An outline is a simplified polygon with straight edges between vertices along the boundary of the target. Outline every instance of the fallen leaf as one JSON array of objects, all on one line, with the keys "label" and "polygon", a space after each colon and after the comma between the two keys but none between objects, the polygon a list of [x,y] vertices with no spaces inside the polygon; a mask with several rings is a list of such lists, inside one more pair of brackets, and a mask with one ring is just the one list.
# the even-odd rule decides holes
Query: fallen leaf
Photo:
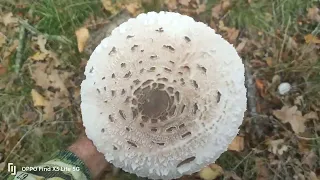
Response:
[{"label": "fallen leaf", "polygon": [[294,104],[297,105],[301,106],[304,102],[303,96],[299,95],[301,96],[297,96],[294,101]]},{"label": "fallen leaf", "polygon": [[41,107],[45,106],[46,102],[45,98],[34,89],[32,89],[31,94],[33,101],[35,107]]},{"label": "fallen leaf", "polygon": [[45,46],[47,42],[47,40],[43,35],[39,35],[37,38],[37,43],[41,52],[44,53],[49,53],[49,52],[46,48]]},{"label": "fallen leaf", "polygon": [[306,128],[305,126],[306,118],[302,116],[302,114],[300,110],[299,112],[297,106],[287,107],[289,106],[283,106],[281,110],[275,110],[273,111],[273,115],[278,119],[284,123],[290,123],[291,126],[293,131],[297,134],[304,132]]},{"label": "fallen leaf", "polygon": [[18,40],[14,40],[11,45],[7,48],[5,48],[5,52],[3,54],[3,58],[2,65],[6,67],[7,67],[9,63],[9,58],[14,51],[15,51],[18,46],[19,42]]},{"label": "fallen leaf", "polygon": [[309,35],[304,36],[304,38],[306,42],[306,43],[310,43],[319,44],[320,43],[320,39],[317,37],[311,34],[307,34]]},{"label": "fallen leaf", "polygon": [[298,45],[294,38],[290,37],[289,36],[287,45],[288,49],[293,50],[298,49]]},{"label": "fallen leaf", "polygon": [[32,56],[30,58],[35,61],[40,61],[45,60],[45,58],[49,55],[46,53],[38,52],[36,53]]},{"label": "fallen leaf", "polygon": [[244,150],[244,137],[240,136],[236,136],[231,143],[228,148],[228,150],[240,152],[240,151]]},{"label": "fallen leaf", "polygon": [[0,66],[0,76],[5,74],[7,72],[7,68],[5,68],[1,63]]},{"label": "fallen leaf", "polygon": [[201,4],[201,6],[200,4],[196,10],[197,14],[198,14],[202,13],[206,11],[206,4]]},{"label": "fallen leaf", "polygon": [[222,9],[221,4],[217,4],[217,5],[213,7],[211,11],[212,11],[211,16],[216,19],[219,19]]},{"label": "fallen leaf", "polygon": [[134,16],[136,16],[141,12],[137,11],[140,9],[140,5],[136,2],[135,3],[131,3],[127,5],[126,6],[126,10],[127,8],[128,12]]},{"label": "fallen leaf", "polygon": [[320,10],[315,6],[311,8],[308,8],[308,12],[307,17],[311,20],[316,22],[320,22],[320,13],[319,15]]},{"label": "fallen leaf", "polygon": [[0,32],[0,48],[6,43],[6,39],[7,39],[5,35],[4,34]]},{"label": "fallen leaf", "polygon": [[305,119],[309,120],[310,119],[319,120],[318,114],[316,112],[312,111],[308,113],[303,116]]},{"label": "fallen leaf", "polygon": [[266,164],[263,160],[263,159],[260,158],[256,158],[255,161],[256,166],[257,170],[257,176],[256,180],[268,180],[269,178],[269,171],[267,167],[266,168]]},{"label": "fallen leaf", "polygon": [[177,1],[175,0],[165,0],[165,3],[169,10],[173,10],[177,9]]},{"label": "fallen leaf", "polygon": [[273,65],[273,61],[271,57],[267,57],[266,60],[267,65],[270,67],[274,66]]},{"label": "fallen leaf", "polygon": [[36,120],[36,119],[38,115],[38,114],[32,111],[25,111],[24,113],[23,111],[22,118],[25,120],[29,120],[33,121]]},{"label": "fallen leaf", "polygon": [[234,28],[229,28],[227,31],[227,38],[231,44],[234,44],[235,43],[237,38],[238,38],[239,34],[240,31]]},{"label": "fallen leaf", "polygon": [[241,40],[243,41],[239,44],[238,45],[236,48],[236,51],[239,53],[241,53],[244,48],[245,47],[247,43],[247,39],[243,39],[245,40]]},{"label": "fallen leaf", "polygon": [[215,164],[212,164],[200,170],[199,175],[203,180],[213,180],[222,175],[223,174],[223,170],[219,165]]},{"label": "fallen leaf", "polygon": [[316,173],[311,171],[309,174],[309,176],[310,180],[319,180],[320,178],[320,177],[317,177]]},{"label": "fallen leaf", "polygon": [[105,10],[109,12],[114,15],[115,14],[119,11],[118,10],[116,4],[117,3],[113,3],[113,0],[101,0],[102,3]]},{"label": "fallen leaf", "polygon": [[215,19],[219,19],[220,15],[221,15],[225,12],[231,7],[231,3],[230,0],[222,0],[224,1],[220,1],[220,3],[216,5],[212,8],[212,11],[211,16],[215,18]]},{"label": "fallen leaf", "polygon": [[308,166],[309,166],[310,170],[311,168],[312,170],[318,161],[318,156],[314,153],[316,152],[310,151],[307,155],[306,153],[302,159],[302,164],[304,164]]},{"label": "fallen leaf", "polygon": [[284,145],[284,141],[283,139],[280,139],[276,140],[267,140],[266,143],[268,146],[268,151],[273,153],[274,154],[282,155],[284,152],[288,151],[288,146]]},{"label": "fallen leaf", "polygon": [[6,165],[6,162],[1,162],[0,165],[0,171],[3,171]]},{"label": "fallen leaf", "polygon": [[264,80],[259,79],[255,79],[255,83],[256,87],[258,90],[261,97],[265,97],[266,93],[266,87],[264,82],[262,81]]},{"label": "fallen leaf", "polygon": [[11,12],[9,13],[8,13],[2,16],[2,21],[5,26],[8,26],[10,24],[17,24],[18,22],[18,18],[13,17],[13,13]]},{"label": "fallen leaf", "polygon": [[178,0],[180,4],[185,6],[189,6],[189,4],[191,0]]},{"label": "fallen leaf", "polygon": [[75,33],[77,38],[78,46],[78,50],[79,52],[83,52],[83,51],[88,40],[90,36],[89,34],[89,30],[88,29],[83,27],[83,28],[78,29]]},{"label": "fallen leaf", "polygon": [[229,11],[229,9],[231,6],[231,1],[229,0],[223,0],[222,3],[222,10],[226,12],[228,9]]}]

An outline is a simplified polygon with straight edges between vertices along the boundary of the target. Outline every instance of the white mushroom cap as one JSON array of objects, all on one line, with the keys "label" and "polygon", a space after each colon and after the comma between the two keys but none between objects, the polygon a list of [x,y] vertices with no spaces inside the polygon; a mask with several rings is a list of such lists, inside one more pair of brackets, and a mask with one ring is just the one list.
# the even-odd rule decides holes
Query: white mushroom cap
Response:
[{"label": "white mushroom cap", "polygon": [[134,173],[139,176],[155,179],[171,179],[196,172],[205,166],[215,161],[226,149],[238,132],[238,127],[241,125],[246,107],[246,90],[244,84],[244,66],[234,47],[226,41],[211,28],[200,22],[195,22],[191,17],[169,12],[150,12],[129,20],[115,29],[110,37],[105,38],[92,54],[85,70],[86,79],[82,82],[81,89],[83,123],[86,129],[86,133],[100,152],[105,155],[106,160],[128,172]]}]

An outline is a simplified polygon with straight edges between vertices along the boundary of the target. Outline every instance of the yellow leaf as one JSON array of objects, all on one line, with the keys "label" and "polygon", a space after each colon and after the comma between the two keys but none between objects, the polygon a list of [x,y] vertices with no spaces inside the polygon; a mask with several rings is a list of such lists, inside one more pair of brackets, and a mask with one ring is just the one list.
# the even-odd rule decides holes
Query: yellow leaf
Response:
[{"label": "yellow leaf", "polygon": [[304,38],[306,42],[306,43],[310,43],[319,44],[320,43],[320,39],[315,36],[311,35],[313,34],[309,34],[305,36],[304,37]]},{"label": "yellow leaf", "polygon": [[36,52],[38,53],[36,53],[32,56],[31,57],[32,60],[37,61],[41,61],[46,59],[44,58],[46,58],[48,54],[46,53]]},{"label": "yellow leaf", "polygon": [[78,48],[79,52],[83,52],[83,51],[85,47],[86,43],[88,40],[90,36],[89,34],[89,30],[86,28],[82,28],[78,29],[75,33],[77,38],[78,45]]},{"label": "yellow leaf", "polygon": [[31,94],[33,101],[35,107],[40,107],[45,106],[46,102],[46,101],[43,96],[38,93],[35,89],[32,89]]},{"label": "yellow leaf", "polygon": [[297,106],[287,107],[289,106],[283,106],[281,110],[274,110],[273,113],[274,116],[284,123],[290,123],[291,126],[293,131],[297,134],[304,132],[306,127],[305,125],[306,119],[307,118],[303,117],[301,111],[298,111],[298,110]]},{"label": "yellow leaf", "polygon": [[228,150],[240,152],[241,151],[244,149],[244,138],[240,136],[236,136],[231,143],[228,148]]},{"label": "yellow leaf", "polygon": [[267,57],[266,60],[267,65],[270,67],[272,67],[273,63],[273,61],[271,57]]},{"label": "yellow leaf", "polygon": [[223,173],[223,169],[219,166],[215,164],[212,164],[204,168],[199,172],[199,176],[204,180],[213,180],[222,175]]}]

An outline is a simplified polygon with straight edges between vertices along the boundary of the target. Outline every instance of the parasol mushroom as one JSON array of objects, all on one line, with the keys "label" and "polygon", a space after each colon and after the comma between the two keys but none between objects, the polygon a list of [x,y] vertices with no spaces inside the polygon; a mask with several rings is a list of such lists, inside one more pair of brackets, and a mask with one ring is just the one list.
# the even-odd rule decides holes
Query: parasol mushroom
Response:
[{"label": "parasol mushroom", "polygon": [[246,109],[246,90],[244,84],[244,66],[234,47],[225,40],[212,29],[201,22],[195,22],[192,18],[177,13],[167,12],[141,14],[129,20],[113,30],[112,34],[101,42],[92,54],[85,70],[86,79],[81,83],[81,106],[86,135],[92,140],[98,151],[104,154],[107,161],[128,172],[154,179],[171,179],[196,172],[207,165],[214,162],[226,149],[237,134]]}]

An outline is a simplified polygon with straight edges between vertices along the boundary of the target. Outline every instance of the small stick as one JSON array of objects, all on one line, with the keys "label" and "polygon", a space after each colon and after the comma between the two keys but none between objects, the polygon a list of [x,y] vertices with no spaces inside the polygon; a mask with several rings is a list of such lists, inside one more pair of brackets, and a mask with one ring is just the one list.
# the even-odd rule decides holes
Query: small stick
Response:
[{"label": "small stick", "polygon": [[23,51],[25,44],[25,39],[26,33],[25,28],[24,26],[20,26],[19,37],[19,43],[17,48],[17,52],[15,62],[15,73],[18,74],[21,68],[22,51]]},{"label": "small stick", "polygon": [[55,40],[61,42],[65,44],[72,44],[72,41],[67,38],[64,36],[51,35],[44,33],[42,33],[34,27],[29,24],[29,23],[24,20],[19,20],[19,23],[26,29],[33,34],[42,35],[47,39],[50,40]]}]

